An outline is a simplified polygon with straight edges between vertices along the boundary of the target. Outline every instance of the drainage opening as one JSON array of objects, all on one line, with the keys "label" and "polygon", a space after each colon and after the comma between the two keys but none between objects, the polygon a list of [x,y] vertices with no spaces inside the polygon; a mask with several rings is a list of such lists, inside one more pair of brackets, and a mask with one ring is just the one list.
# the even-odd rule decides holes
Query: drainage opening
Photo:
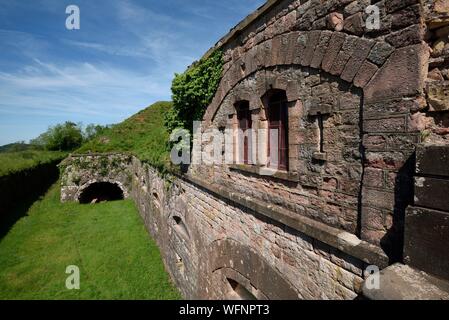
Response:
[{"label": "drainage opening", "polygon": [[227,278],[229,284],[231,288],[231,290],[229,293],[229,298],[233,300],[257,300],[257,298],[248,290],[242,285],[233,279]]},{"label": "drainage opening", "polygon": [[79,198],[79,202],[83,204],[92,203],[97,203],[105,201],[111,201],[120,200],[124,199],[123,191],[121,189],[117,184],[106,182],[97,182],[99,183],[94,183],[87,187],[81,194]]},{"label": "drainage opening", "polygon": [[181,217],[177,216],[173,216],[175,230],[185,238],[190,238],[190,236],[186,226],[185,225]]}]

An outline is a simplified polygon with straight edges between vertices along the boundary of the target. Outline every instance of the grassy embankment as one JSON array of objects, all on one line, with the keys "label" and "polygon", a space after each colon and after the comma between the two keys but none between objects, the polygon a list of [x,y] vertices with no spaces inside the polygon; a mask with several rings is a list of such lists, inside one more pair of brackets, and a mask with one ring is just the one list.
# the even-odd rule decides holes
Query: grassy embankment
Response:
[{"label": "grassy embankment", "polygon": [[[149,237],[131,200],[105,203],[93,205],[81,205],[73,203],[61,204],[59,200],[59,185],[55,184],[45,196],[33,204],[30,209],[24,205],[17,216],[19,220],[6,229],[7,234],[3,238],[0,232],[0,299],[175,299],[181,297],[176,289],[172,286],[166,273],[157,246]],[[109,129],[105,133],[81,147],[76,153],[97,152],[123,152],[133,154],[157,168],[164,171],[169,168],[169,155],[167,149],[168,134],[163,124],[164,115],[173,105],[169,102],[158,102],[121,123]],[[27,150],[22,152],[0,154],[0,176],[16,172],[20,173],[40,164],[64,157],[66,154]],[[66,289],[65,281],[68,276],[65,272],[67,265],[77,265],[81,272],[81,289],[72,291]]]},{"label": "grassy embankment", "polygon": [[0,177],[27,169],[31,170],[36,167],[42,164],[50,163],[58,160],[62,160],[67,154],[66,152],[50,151],[30,150],[25,151],[13,152],[4,152],[0,153]]},{"label": "grassy embankment", "polygon": [[[133,202],[129,200],[89,205],[81,205],[73,203],[60,204],[59,184],[54,184],[44,198],[34,203],[27,215],[19,220],[4,238],[0,240],[0,299],[176,299],[181,297],[171,284],[163,266],[158,248],[148,235],[141,221]],[[80,290],[69,290],[64,286],[68,276],[65,272],[68,265],[77,265],[80,269]]]},{"label": "grassy embankment", "polygon": [[114,152],[122,152],[132,154],[138,157],[141,161],[149,163],[154,167],[162,171],[166,171],[172,169],[170,165],[167,143],[169,135],[164,125],[164,116],[172,107],[172,102],[157,102],[122,122],[109,129],[102,135],[85,144],[74,152],[79,153],[86,153],[91,152],[95,153]]}]

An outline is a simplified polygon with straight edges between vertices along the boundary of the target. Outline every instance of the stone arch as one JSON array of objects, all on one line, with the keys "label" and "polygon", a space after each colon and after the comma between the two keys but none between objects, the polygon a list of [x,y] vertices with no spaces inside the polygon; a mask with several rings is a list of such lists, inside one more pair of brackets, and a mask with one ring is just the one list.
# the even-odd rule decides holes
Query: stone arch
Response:
[{"label": "stone arch", "polygon": [[254,249],[231,238],[227,238],[214,241],[204,250],[203,255],[210,257],[201,263],[200,268],[202,275],[198,278],[201,283],[198,287],[201,291],[197,295],[204,299],[243,299],[248,298],[281,300],[291,300],[298,299],[298,293],[296,288],[287,280],[282,277],[280,272]]},{"label": "stone arch", "polygon": [[[258,44],[240,55],[236,61],[231,61],[231,66],[225,70],[215,96],[205,114],[204,119],[207,125],[210,124],[221,103],[231,90],[238,83],[255,72],[271,67],[287,65],[296,65],[304,67],[308,67],[340,77],[344,81],[356,87],[364,89],[368,102],[385,93],[390,98],[399,97],[415,93],[416,88],[422,88],[422,81],[416,81],[416,75],[422,73],[421,68],[426,57],[425,50],[420,44],[408,49],[408,65],[399,57],[407,54],[399,49],[390,54],[390,58],[378,65],[373,64],[367,58],[373,48],[382,43],[378,41],[359,37],[336,31],[324,31],[314,30],[312,31],[295,31],[273,37]],[[289,99],[294,100],[296,95],[295,84],[281,79],[271,79],[265,84],[258,84],[258,86],[274,85],[278,88],[286,90]],[[407,82],[407,86],[393,81],[388,69],[395,69],[399,76]],[[246,66],[244,70],[240,67],[241,63]],[[409,67],[411,63],[415,69]],[[388,86],[381,85],[388,82]]]},{"label": "stone arch", "polygon": [[79,202],[81,197],[86,190],[92,186],[96,184],[104,183],[114,185],[118,187],[121,191],[123,195],[123,198],[126,199],[129,197],[129,193],[126,187],[119,181],[114,180],[110,179],[97,179],[93,180],[90,180],[77,189],[78,190],[75,195],[75,200]]},{"label": "stone arch", "polygon": [[[269,38],[246,47],[235,43],[227,43],[224,48],[228,52],[222,78],[216,93],[204,116],[204,127],[210,126],[216,114],[231,91],[241,82],[257,72],[261,73],[270,68],[285,66],[294,66],[311,69],[339,78],[350,87],[359,88],[361,92],[360,124],[364,155],[363,172],[367,169],[377,170],[379,165],[376,160],[384,157],[370,142],[372,137],[382,131],[380,127],[372,124],[389,118],[393,114],[404,118],[405,125],[392,128],[388,127],[389,131],[402,134],[414,141],[416,130],[407,130],[407,118],[416,110],[414,105],[419,105],[423,94],[424,82],[427,76],[429,55],[429,47],[421,41],[408,41],[405,34],[399,38],[405,41],[403,46],[390,46],[384,38],[367,38],[348,34],[344,32],[325,30],[295,31],[269,37]],[[373,207],[396,212],[394,203],[398,197],[393,190],[385,188],[384,192],[389,201],[382,203],[378,201],[378,191],[369,189],[370,182],[367,175],[362,174],[359,216],[356,234],[362,239],[377,245],[385,233],[379,223],[373,223],[374,219],[368,216],[379,216],[379,221],[383,213],[369,209]],[[287,79],[265,79],[256,83],[259,93],[264,91],[271,85],[288,91],[288,100],[295,100],[298,93],[295,88],[297,85]],[[392,157],[399,159],[398,164],[392,169],[386,163],[381,170],[397,170],[406,164],[409,151],[402,152],[386,146]],[[386,46],[392,49],[385,55],[378,53]],[[380,115],[378,110],[388,110],[388,115]],[[317,159],[326,158],[321,154],[317,154]],[[316,110],[316,114],[323,114],[322,110]]]}]

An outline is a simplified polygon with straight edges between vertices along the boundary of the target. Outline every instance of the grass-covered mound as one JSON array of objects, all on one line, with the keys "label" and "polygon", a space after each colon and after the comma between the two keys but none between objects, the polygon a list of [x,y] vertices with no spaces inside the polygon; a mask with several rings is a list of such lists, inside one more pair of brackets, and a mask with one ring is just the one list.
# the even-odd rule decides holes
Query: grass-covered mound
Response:
[{"label": "grass-covered mound", "polygon": [[[0,242],[0,299],[177,299],[181,296],[171,284],[163,266],[159,251],[155,243],[149,237],[138,215],[136,207],[131,200],[110,202],[93,205],[82,205],[74,203],[60,204],[59,184],[55,184],[43,199],[35,203],[30,209],[27,216],[18,221],[12,229]],[[68,290],[64,284],[69,274],[64,273],[69,265],[77,265],[80,270],[80,290]]]},{"label": "grass-covered mound", "polygon": [[50,151],[30,150],[25,151],[13,152],[4,152],[0,153],[0,177],[3,176],[20,171],[28,169],[32,169],[42,164],[54,162],[58,160],[62,160],[67,154],[66,152]]},{"label": "grass-covered mound", "polygon": [[77,153],[87,153],[122,152],[132,154],[136,156],[142,161],[150,164],[161,171],[166,171],[170,168],[169,153],[167,145],[169,134],[164,126],[164,116],[172,107],[172,102],[157,102],[122,122],[108,129],[102,134],[75,151]]}]

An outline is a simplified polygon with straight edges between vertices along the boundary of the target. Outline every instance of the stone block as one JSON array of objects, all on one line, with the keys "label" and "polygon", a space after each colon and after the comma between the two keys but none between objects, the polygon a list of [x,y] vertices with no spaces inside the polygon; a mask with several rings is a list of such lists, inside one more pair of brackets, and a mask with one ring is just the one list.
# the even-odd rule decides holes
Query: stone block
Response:
[{"label": "stone block", "polygon": [[368,56],[368,60],[369,60],[378,66],[382,66],[391,54],[394,52],[395,48],[389,44],[385,42],[377,42],[373,47],[370,52]]},{"label": "stone block", "polygon": [[434,81],[436,82],[431,82],[427,84],[426,91],[428,98],[428,102],[430,107],[430,111],[445,111],[449,110],[449,81]]},{"label": "stone block", "polygon": [[449,211],[449,203],[448,199],[449,191],[449,179],[443,179],[424,177],[415,177],[415,189],[414,202],[415,206],[430,208],[445,211]]},{"label": "stone block", "polygon": [[449,213],[435,210],[415,207],[409,207],[406,212],[405,222],[404,259],[407,264],[444,279],[449,280],[449,253],[448,249],[449,237]]},{"label": "stone block", "polygon": [[325,55],[324,55],[322,63],[322,69],[327,72],[329,72],[332,68],[334,60],[336,59],[345,41],[346,36],[344,33],[336,32],[332,35],[332,36]]},{"label": "stone block", "polygon": [[329,72],[334,75],[340,76],[343,71],[347,63],[351,57],[354,52],[356,51],[359,38],[354,36],[347,36],[344,43],[343,44],[339,53],[335,59],[332,64],[332,67]]},{"label": "stone block", "polygon": [[320,38],[315,50],[310,66],[314,68],[320,68],[322,62],[332,36],[332,32],[328,31],[323,31],[320,36]]},{"label": "stone block", "polygon": [[306,47],[300,61],[300,64],[304,66],[309,66],[311,63],[315,49],[320,39],[321,32],[319,31],[311,31],[307,36],[307,42]]},{"label": "stone block", "polygon": [[365,96],[365,103],[368,104],[386,100],[421,94],[427,74],[427,64],[429,53],[427,46],[424,44],[420,44],[398,49],[395,51],[381,69],[377,73],[364,89]]},{"label": "stone block", "polygon": [[383,174],[383,170],[374,168],[367,168],[365,169],[364,178],[364,185],[377,188],[382,188],[384,184]]},{"label": "stone block", "polygon": [[358,87],[362,88],[366,86],[378,70],[377,66],[370,62],[366,60],[362,63],[362,64],[360,68],[354,78],[353,82],[356,87]]},{"label": "stone block", "polygon": [[381,190],[373,189],[368,187],[364,187],[362,193],[362,203],[368,206],[380,209],[384,209],[393,210],[395,203],[395,199],[394,192],[385,190]]},{"label": "stone block", "polygon": [[399,11],[395,12],[392,16],[392,28],[395,29],[399,29],[410,26],[411,25],[418,24],[420,23],[421,15],[421,8],[420,10],[421,5],[419,4],[415,4],[417,5],[409,6]]},{"label": "stone block", "polygon": [[395,117],[375,119],[365,119],[363,123],[363,128],[364,132],[374,133],[391,132],[406,132],[406,124],[404,115],[399,117]]},{"label": "stone block", "polygon": [[385,150],[387,147],[387,142],[386,138],[382,135],[364,135],[363,140],[363,146],[366,148],[370,150]]},{"label": "stone block", "polygon": [[390,1],[386,1],[386,6],[388,14],[389,13],[394,12],[405,7],[408,7],[418,3],[420,1],[418,0],[388,0]]},{"label": "stone block", "polygon": [[385,169],[398,170],[402,168],[406,161],[406,156],[401,152],[388,151],[390,152],[367,152],[366,154],[365,161],[366,165],[371,167]]},{"label": "stone block", "polygon": [[396,32],[389,34],[385,39],[388,43],[397,48],[399,48],[416,44],[420,44],[424,40],[425,30],[423,25],[417,24],[406,28]]},{"label": "stone block", "polygon": [[366,58],[369,53],[371,48],[374,44],[374,42],[370,40],[364,39],[359,39],[356,44],[356,48],[348,62],[345,67],[341,75],[341,79],[342,79],[348,82],[352,82]]},{"label": "stone block", "polygon": [[417,175],[432,175],[436,176],[449,177],[449,146],[431,146],[422,145],[417,147],[416,154],[416,171]]},{"label": "stone block", "polygon": [[360,12],[357,13],[349,17],[344,20],[344,30],[349,33],[352,34],[360,36],[363,35],[364,31],[364,27],[363,14]]},{"label": "stone block", "polygon": [[379,272],[379,288],[372,288],[368,279],[363,285],[363,295],[367,298],[373,300],[408,300],[412,301],[419,300],[449,300],[449,283],[406,265],[396,263]]}]

